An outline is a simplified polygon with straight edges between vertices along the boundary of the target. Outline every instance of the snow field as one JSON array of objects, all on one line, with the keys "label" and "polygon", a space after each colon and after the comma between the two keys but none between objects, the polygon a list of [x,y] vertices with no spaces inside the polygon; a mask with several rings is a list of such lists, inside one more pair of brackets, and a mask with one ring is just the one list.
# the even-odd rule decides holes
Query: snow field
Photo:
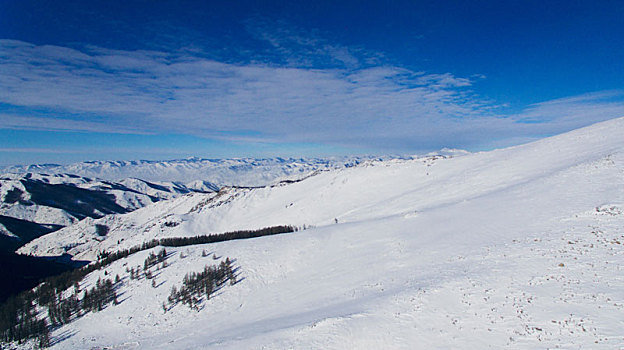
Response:
[{"label": "snow field", "polygon": [[[620,320],[624,310],[624,287],[620,269],[624,260],[620,242],[624,241],[624,215],[607,216],[585,212],[564,221],[557,232],[536,232],[521,239],[504,240],[481,247],[446,247],[442,244],[421,248],[403,240],[408,234],[354,242],[361,225],[349,224],[251,240],[167,249],[170,254],[169,266],[155,273],[158,288],[152,288],[149,280],[124,280],[120,298],[121,304],[87,316],[65,327],[79,332],[62,343],[57,348],[109,346],[131,343],[138,348],[190,349],[195,348],[312,348],[364,348],[380,346],[386,348],[505,348],[522,349],[545,348],[585,348],[610,349],[624,345],[624,323]],[[201,270],[206,263],[213,263],[212,255],[201,257],[202,251],[236,259],[242,281],[234,286],[226,286],[196,312],[181,304],[164,314],[161,308],[172,286],[178,285],[186,272]],[[149,250],[114,263],[107,269],[109,277],[125,273],[124,266],[141,265]],[[90,275],[86,287],[104,273]],[[94,321],[107,327],[92,327]],[[335,228],[345,226],[340,234]]]},{"label": "snow field", "polygon": [[[229,190],[213,195],[190,195],[144,208],[132,213],[99,219],[110,224],[111,233],[99,243],[80,223],[39,239],[22,249],[39,254],[72,243],[71,252],[87,258],[103,247],[134,245],[155,237],[191,235],[285,224],[314,226],[309,229],[289,234],[171,249],[170,266],[156,273],[161,286],[154,289],[149,281],[124,281],[119,304],[78,320],[56,331],[53,336],[69,335],[53,348],[222,349],[409,349],[488,348],[533,349],[538,348],[611,349],[624,347],[624,281],[622,277],[624,232],[624,119],[617,119],[527,145],[447,159],[421,159],[374,163],[320,174],[294,184],[250,190]],[[200,256],[202,251],[236,259],[241,282],[222,289],[197,312],[181,304],[164,314],[161,306],[173,284],[179,284],[185,273],[200,270],[213,258]],[[112,278],[129,266],[143,264],[147,250],[113,263],[107,271]],[[163,226],[166,221],[180,222],[176,227]],[[93,284],[99,272],[88,277]]]}]

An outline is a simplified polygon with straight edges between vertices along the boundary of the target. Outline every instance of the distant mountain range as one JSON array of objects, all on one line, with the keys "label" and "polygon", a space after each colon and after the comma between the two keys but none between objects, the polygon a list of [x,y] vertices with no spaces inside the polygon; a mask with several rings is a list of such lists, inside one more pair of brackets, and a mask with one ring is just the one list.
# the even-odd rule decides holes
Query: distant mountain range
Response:
[{"label": "distant mountain range", "polygon": [[[298,181],[321,171],[350,168],[367,162],[400,159],[396,157],[337,157],[333,158],[273,158],[209,159],[193,158],[163,161],[89,161],[66,165],[48,164],[0,167],[0,251],[11,252],[29,241],[75,223],[86,218],[98,219],[110,214],[125,214],[159,201],[190,193],[214,193],[225,187],[249,188]],[[461,154],[462,151],[444,150],[439,153],[452,153]],[[404,160],[415,157],[400,157]]]},{"label": "distant mountain range", "polygon": [[194,182],[188,185],[170,182],[150,182],[131,178],[116,182],[93,179],[70,174],[59,174],[51,175],[31,173],[0,175],[0,251],[13,251],[20,246],[36,238],[86,218],[100,218],[109,214],[123,214],[165,199],[170,199],[180,195],[199,192],[208,193],[218,190],[216,186],[206,182]]},{"label": "distant mountain range", "polygon": [[132,161],[92,161],[75,163],[67,165],[49,164],[43,164],[12,166],[0,168],[0,172],[11,173],[73,174],[85,177],[102,179],[112,181],[118,181],[129,178],[137,178],[148,181],[170,181],[188,183],[195,181],[204,181],[220,186],[264,186],[283,179],[295,179],[305,176],[314,171],[351,167],[371,159],[391,159],[395,157],[334,157],[332,158],[269,158],[211,159],[193,158],[163,161],[150,161],[146,160]]}]

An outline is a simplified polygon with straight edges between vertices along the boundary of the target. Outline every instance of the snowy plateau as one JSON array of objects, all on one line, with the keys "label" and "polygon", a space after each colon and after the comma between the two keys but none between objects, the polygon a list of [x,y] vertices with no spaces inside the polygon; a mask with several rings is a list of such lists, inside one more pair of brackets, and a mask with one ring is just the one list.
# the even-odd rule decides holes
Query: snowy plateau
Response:
[{"label": "snowy plateau", "polygon": [[[17,252],[41,256],[69,253],[76,259],[95,261],[99,252],[127,249],[154,239],[193,236],[290,224],[300,229],[293,233],[180,247],[167,247],[167,266],[154,271],[153,279],[129,278],[128,267],[141,266],[150,253],[159,253],[161,246],[131,254],[87,275],[80,283],[81,290],[93,287],[99,278],[119,275],[118,302],[57,327],[51,332],[52,349],[553,349],[624,349],[624,117],[516,147],[456,156],[429,156],[400,159],[364,160],[357,164],[318,171],[306,177],[257,188],[223,187],[218,192],[186,194],[157,202],[128,213],[106,215],[101,218],[87,218],[28,243]],[[236,269],[237,283],[224,286],[193,309],[181,304],[163,308],[173,286],[180,286],[186,273],[199,272],[216,257],[230,257]],[[34,342],[3,344],[8,348],[30,348]],[[103,237],[94,230],[95,225],[105,225],[109,232]]]}]

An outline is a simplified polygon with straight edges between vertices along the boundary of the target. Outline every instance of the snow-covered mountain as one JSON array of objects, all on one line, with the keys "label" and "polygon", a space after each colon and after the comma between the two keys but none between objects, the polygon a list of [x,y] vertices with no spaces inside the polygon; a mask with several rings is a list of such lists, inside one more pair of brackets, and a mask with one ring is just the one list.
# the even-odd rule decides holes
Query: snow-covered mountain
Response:
[{"label": "snow-covered mountain", "polygon": [[221,186],[263,186],[287,179],[297,179],[306,176],[315,171],[349,167],[356,165],[373,157],[333,157],[329,158],[269,158],[211,159],[193,158],[164,161],[97,161],[83,162],[66,165],[44,164],[21,166],[10,166],[0,170],[12,173],[46,173],[51,174],[68,173],[87,177],[118,181],[128,178],[138,178],[149,181],[172,181],[188,183],[192,181],[204,181]]},{"label": "snow-covered mountain", "polygon": [[152,182],[136,179],[126,179],[119,182],[104,181],[67,174],[50,175],[33,173],[13,174],[0,174],[0,246],[2,250],[12,250],[25,242],[86,218],[100,218],[108,214],[127,213],[158,201],[173,198],[180,195],[197,192],[209,193],[219,189],[207,183],[193,183],[188,186],[178,183]]},{"label": "snow-covered mountain", "polygon": [[[155,271],[157,282],[129,277],[128,267],[142,265],[149,253],[159,251],[159,247],[133,254],[87,276],[80,288],[91,288],[99,277],[120,275],[120,303],[80,318],[53,331],[54,349],[93,348],[172,349],[321,349],[578,348],[611,349],[624,347],[624,281],[621,274],[624,258],[624,117],[517,147],[450,158],[441,156],[365,162],[357,166],[318,173],[303,180],[254,189],[225,188],[217,193],[192,194],[153,204],[130,213],[86,220],[44,236],[22,247],[19,252],[40,255],[71,254],[80,259],[93,259],[99,250],[116,251],[159,237],[177,237],[288,224],[305,229],[289,234],[168,249],[168,266]],[[199,311],[183,306],[163,307],[172,288],[181,284],[186,273],[201,271],[213,255],[234,258],[239,283],[222,287],[210,300],[201,299]],[[94,225],[107,225],[108,234],[98,238]]]}]

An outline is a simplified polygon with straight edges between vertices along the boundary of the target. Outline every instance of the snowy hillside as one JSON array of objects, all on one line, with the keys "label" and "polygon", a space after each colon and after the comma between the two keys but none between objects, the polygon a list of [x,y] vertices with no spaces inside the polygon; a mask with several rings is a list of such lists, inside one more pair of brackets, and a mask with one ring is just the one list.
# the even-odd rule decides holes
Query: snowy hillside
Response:
[{"label": "snowy hillside", "polygon": [[[206,181],[219,186],[264,186],[285,179],[297,179],[305,176],[315,171],[349,167],[360,163],[371,158],[366,157],[320,158],[281,158],[259,159],[253,158],[231,159],[208,159],[194,158],[165,161],[96,161],[76,163],[68,165],[62,165],[48,164],[6,167],[1,171],[15,173],[68,173],[88,177],[117,181],[127,178],[138,178],[149,181],[175,181],[187,183],[193,181]],[[460,155],[462,151],[449,150]]]},{"label": "snowy hillside", "polygon": [[[286,224],[307,228],[298,232],[274,236],[167,249],[171,255],[167,267],[155,271],[157,282],[129,278],[127,267],[141,265],[150,251],[138,252],[88,276],[80,288],[93,286],[98,277],[121,275],[120,302],[53,330],[54,348],[194,349],[201,348],[236,349],[395,349],[572,348],[612,349],[624,347],[624,282],[621,269],[624,263],[624,117],[521,146],[451,158],[435,156],[406,160],[370,161],[358,166],[321,173],[298,182],[255,189],[226,188],[215,194],[190,194],[124,214],[85,220],[36,240],[21,248],[19,252],[51,256],[67,252],[79,258],[94,259],[98,251],[124,249],[157,237],[177,237]],[[163,308],[172,287],[180,285],[187,272],[196,272],[212,262],[211,255],[234,258],[239,283],[225,286],[208,300],[201,300],[199,312],[182,305]],[[107,237],[97,237],[94,224],[107,225]]]},{"label": "snowy hillside", "polygon": [[75,175],[63,174],[50,175],[44,174],[28,173],[24,174],[0,174],[0,243],[3,249],[9,246],[20,245],[24,242],[71,224],[88,217],[99,218],[108,214],[129,212],[161,200],[170,199],[183,194],[196,192],[209,193],[217,188],[208,184],[193,184],[189,187],[176,183],[153,183],[136,179],[126,179],[117,183],[81,177]]}]

